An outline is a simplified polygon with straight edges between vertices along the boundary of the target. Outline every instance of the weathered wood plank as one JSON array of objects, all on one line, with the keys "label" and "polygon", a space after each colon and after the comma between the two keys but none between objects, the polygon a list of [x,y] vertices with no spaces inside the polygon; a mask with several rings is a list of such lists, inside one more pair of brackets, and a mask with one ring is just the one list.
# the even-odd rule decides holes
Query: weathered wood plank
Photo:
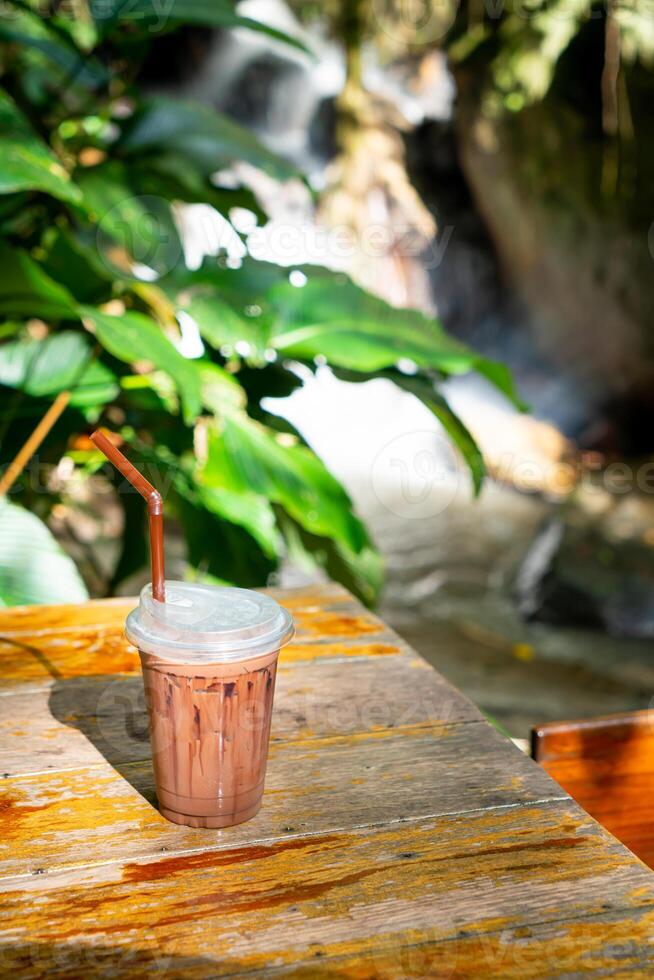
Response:
[{"label": "weathered wood plank", "polygon": [[210,977],[249,973],[306,977],[344,976],[359,980],[437,977],[649,976],[654,934],[654,876],[566,797],[541,769],[520,754],[380,622],[337,586],[276,594],[297,618],[298,636],[283,653],[266,796],[262,812],[251,822],[223,831],[194,830],[170,824],[152,807],[153,787],[137,657],[121,636],[124,617],[134,600],[66,607],[0,611],[0,668],[7,676],[0,702],[0,762],[16,775],[0,780],[0,871],[4,898],[0,924],[0,973],[25,977]]},{"label": "weathered wood plank", "polygon": [[[35,635],[0,635],[0,692],[9,691],[21,684],[28,684],[32,688],[47,684],[50,680],[123,673],[140,674],[140,664],[137,652],[127,641],[121,628],[98,627],[85,630],[53,632]],[[281,651],[281,663],[298,663],[314,660],[389,656],[396,655],[403,647],[400,641],[390,634],[382,634],[372,642],[354,637],[333,642],[326,638],[320,638],[311,643],[294,640]]]},{"label": "weathered wood plank", "polygon": [[132,597],[92,600],[78,604],[35,605],[16,606],[0,609],[0,634],[18,633],[23,632],[32,634],[44,631],[56,631],[64,629],[86,628],[100,626],[120,626],[128,613],[136,604],[137,600]]},{"label": "weathered wood plank", "polygon": [[[399,935],[384,947],[336,958],[326,958],[315,954],[312,960],[279,968],[267,968],[256,976],[292,978],[296,980],[327,980],[336,977],[351,980],[422,980],[426,978],[451,978],[455,980],[542,980],[546,977],[625,980],[646,980],[651,977],[654,958],[654,910],[649,907],[632,911],[619,910],[611,914],[544,924],[537,923],[474,936],[459,933],[454,941],[413,943],[410,936]],[[199,978],[212,975],[210,966],[189,960],[186,965],[171,958],[171,972],[166,976]]]},{"label": "weathered wood plank", "polygon": [[137,652],[126,640],[121,627],[99,627],[92,626],[82,629],[51,631],[34,634],[5,634],[0,637],[0,688],[6,690],[21,684],[36,686],[55,680],[101,674],[136,673],[140,671],[140,662]]},{"label": "weathered wood plank", "polygon": [[381,730],[364,734],[271,744],[263,811],[249,822],[222,832],[198,830],[172,825],[153,807],[154,793],[150,763],[142,762],[37,774],[0,780],[0,874],[5,875],[156,853],[161,848],[180,850],[210,847],[223,840],[238,843],[302,833],[316,833],[479,808],[512,805],[563,796],[561,789],[535,764],[483,721],[424,729]]},{"label": "weathered wood plank", "polygon": [[[421,725],[426,727],[465,721],[480,721],[482,717],[475,707],[444,681],[425,661],[408,653],[391,657],[382,672],[373,658],[354,660],[346,665],[324,658],[298,666],[295,662],[283,664],[278,669],[272,732],[273,742]],[[106,757],[115,765],[150,759],[148,722],[140,670],[138,675],[120,675],[52,681],[34,690],[20,687],[10,696],[0,697],[0,773],[14,775],[83,766],[104,765]]]},{"label": "weathered wood plank", "polygon": [[[120,864],[3,882],[3,928],[33,970],[51,973],[59,947],[68,976],[86,976],[84,957],[78,968],[65,949],[85,948],[117,965],[128,956],[132,970],[159,968],[174,976],[177,963],[185,964],[183,976],[220,976],[305,962],[304,976],[324,962],[320,975],[329,976],[328,957],[346,957],[346,976],[392,977],[441,975],[415,972],[415,965],[452,966],[454,976],[485,976],[484,960],[503,976],[520,977],[522,969],[540,955],[540,976],[559,976],[564,955],[573,973],[581,970],[590,940],[589,967],[597,973],[619,959],[614,945],[630,947],[632,964],[640,964],[653,948],[654,878],[572,802],[433,819],[344,833],[335,832]],[[614,928],[579,919],[595,915],[614,916]],[[610,934],[615,948],[597,941]],[[377,964],[376,973],[356,971]],[[14,965],[5,949],[6,964]]]},{"label": "weathered wood plank", "polygon": [[[357,636],[388,632],[388,628],[381,619],[359,604],[346,590],[334,585],[324,585],[308,589],[286,590],[261,590],[272,595],[294,615],[299,636],[320,637]],[[34,636],[44,633],[56,633],[84,629],[103,628],[107,629],[122,628],[127,615],[138,603],[137,596],[119,599],[95,600],[79,605],[54,605],[13,607],[0,610],[0,635],[19,635]]]},{"label": "weathered wood plank", "polygon": [[[78,607],[62,606],[35,607],[33,617],[29,617],[30,607],[0,611],[0,690],[7,690],[19,684],[39,685],[54,680],[85,676],[140,672],[137,652],[126,640],[123,630],[126,615],[134,607],[136,599],[125,601],[96,602]],[[344,590],[325,587],[319,595],[307,590],[276,595],[294,615],[296,635],[292,643],[283,650],[282,659],[286,663],[329,658],[395,655],[406,646],[381,620],[355,602]],[[93,622],[99,618],[107,622]]]}]

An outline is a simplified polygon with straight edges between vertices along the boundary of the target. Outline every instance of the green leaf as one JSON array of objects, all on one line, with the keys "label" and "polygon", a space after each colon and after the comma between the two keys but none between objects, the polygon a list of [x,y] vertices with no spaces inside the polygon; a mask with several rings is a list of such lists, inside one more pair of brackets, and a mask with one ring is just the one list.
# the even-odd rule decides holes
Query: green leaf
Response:
[{"label": "green leaf", "polygon": [[209,175],[235,162],[245,161],[282,180],[297,175],[296,168],[264,147],[252,133],[228,117],[201,104],[178,99],[155,97],[143,103],[128,122],[118,143],[119,149],[128,154],[140,154],[150,150],[167,150],[174,145],[176,153],[191,161],[204,175]]},{"label": "green leaf", "polygon": [[0,194],[7,194],[25,190],[43,191],[63,201],[74,203],[81,201],[81,193],[55,155],[34,131],[27,120],[7,93],[0,88],[0,138],[3,150],[0,159]]},{"label": "green leaf", "polygon": [[76,238],[67,230],[58,229],[52,237],[47,255],[43,261],[42,268],[47,275],[69,291],[78,301],[86,303],[96,303],[111,299],[112,274],[106,264],[102,264],[92,249],[82,247]]},{"label": "green leaf", "polygon": [[149,361],[170,376],[181,398],[187,423],[192,422],[201,411],[201,401],[200,380],[195,363],[185,358],[180,354],[155,322],[143,314],[131,312],[117,316],[102,312],[93,307],[83,306],[79,308],[82,317],[93,329],[102,345],[115,357],[130,364],[140,361]]},{"label": "green leaf", "polygon": [[221,415],[244,409],[247,401],[245,392],[237,380],[233,376],[219,366],[207,361],[197,361],[197,372],[200,380],[202,403],[210,411],[217,415]]},{"label": "green leaf", "polygon": [[453,411],[443,396],[436,392],[433,396],[424,402],[439,420],[451,441],[460,451],[471,472],[475,495],[479,495],[485,475],[485,466],[482,453],[474,438],[460,418]]},{"label": "green leaf", "polygon": [[91,359],[91,349],[87,340],[82,334],[71,331],[62,331],[48,336],[40,341],[27,339],[8,342],[0,345],[0,384],[21,390],[34,397],[44,397],[56,394],[64,390],[72,390],[71,404],[81,407],[103,404],[115,398],[119,391],[115,376],[105,365]]},{"label": "green leaf", "polygon": [[238,15],[231,0],[147,0],[90,0],[90,10],[99,27],[127,21],[150,31],[161,31],[173,29],[181,24],[190,24],[225,29],[240,27],[263,33],[306,52],[306,47],[300,40],[256,20]]},{"label": "green leaf", "polygon": [[294,563],[310,572],[316,568],[320,568],[332,579],[340,582],[367,605],[373,605],[379,594],[383,581],[383,560],[374,547],[367,546],[357,553],[345,547],[341,543],[328,538],[310,534],[281,509],[277,508],[278,521],[284,537],[288,557]]},{"label": "green leaf", "polygon": [[13,249],[5,243],[0,243],[0,314],[9,317],[42,317],[46,319],[60,319],[76,317],[76,302],[70,293],[61,285],[45,273],[41,267],[23,250]]},{"label": "green leaf", "polygon": [[196,479],[198,468],[195,458],[189,451],[175,452],[167,444],[168,431],[152,430],[156,450],[137,441],[136,448],[140,458],[146,465],[146,475],[163,491],[165,500],[185,526],[191,564],[200,570],[228,581],[252,585],[263,585],[276,565],[279,551],[279,538],[272,509],[268,501],[249,492],[234,493],[222,487],[216,487]]},{"label": "green leaf", "polygon": [[246,530],[259,545],[264,555],[274,560],[280,551],[280,537],[276,525],[274,512],[269,500],[248,491],[232,492],[222,487],[208,486],[197,484],[198,499],[207,510],[229,522],[240,526]]},{"label": "green leaf", "polygon": [[37,50],[61,72],[68,85],[76,84],[95,89],[108,81],[108,73],[99,61],[76,48],[72,43],[63,43],[60,35],[53,31],[48,30],[47,25],[44,21],[23,12],[17,26],[0,22],[0,40]]},{"label": "green leaf", "polygon": [[170,201],[182,201],[192,203],[202,203],[212,206],[228,219],[231,208],[243,208],[252,212],[260,224],[266,220],[266,216],[253,192],[243,186],[229,187],[214,184],[207,175],[195,167],[180,154],[169,151],[145,157],[140,167],[136,159],[130,170],[130,177],[134,186],[140,193],[156,195]]},{"label": "green leaf", "polygon": [[215,290],[200,288],[188,291],[178,308],[188,313],[196,322],[203,338],[216,350],[227,348],[228,352],[233,352],[237,343],[247,344],[252,355],[262,355],[265,345],[265,326],[255,317],[248,317],[238,309],[224,301]]},{"label": "green leaf", "polygon": [[162,278],[157,284],[178,308],[190,314],[196,321],[205,340],[218,351],[224,346],[233,349],[238,341],[247,342],[254,357],[261,358],[269,344],[272,311],[266,300],[267,292],[281,280],[287,281],[289,272],[270,263],[247,260],[237,269],[226,268],[215,259],[206,259],[200,268],[192,271],[180,266],[169,275]]},{"label": "green leaf", "polygon": [[47,527],[33,514],[3,498],[0,502],[0,603],[11,605],[39,603],[76,603],[88,600],[88,593],[71,558],[62,550]]},{"label": "green leaf", "polygon": [[197,473],[197,479],[205,485],[224,488],[234,493],[253,493],[282,506],[303,528],[314,534],[337,539],[354,552],[359,552],[369,543],[365,528],[352,511],[352,505],[344,489],[309,448],[298,444],[292,444],[246,416],[224,418],[221,425],[210,432],[207,462]]},{"label": "green leaf", "polygon": [[515,403],[519,402],[508,371],[494,362],[489,361],[445,333],[439,322],[415,310],[397,309],[360,288],[344,275],[318,269],[305,269],[307,284],[298,288],[286,281],[272,287],[266,296],[273,310],[274,329],[271,338],[272,345],[287,356],[306,359],[322,356],[333,366],[361,372],[374,372],[395,366],[402,359],[408,359],[419,367],[439,371],[445,374],[461,374],[476,370],[482,373]]},{"label": "green leaf", "polygon": [[[140,193],[131,186],[127,167],[118,161],[110,161],[97,167],[79,171],[77,181],[96,227],[96,247],[107,260],[108,270],[115,269],[123,271],[134,262],[150,268],[161,274],[176,266],[182,254],[182,246],[168,201],[157,195]],[[127,252],[127,258],[120,250]]]},{"label": "green leaf", "polygon": [[474,438],[460,418],[453,411],[446,400],[435,388],[432,380],[419,375],[404,375],[399,372],[389,372],[385,375],[401,388],[417,396],[439,420],[452,443],[458,448],[470,470],[475,494],[480,492],[485,475],[485,466],[482,453]]},{"label": "green leaf", "polygon": [[178,486],[174,507],[185,533],[190,563],[203,574],[208,574],[227,582],[246,587],[256,587],[266,585],[270,574],[277,566],[277,557],[270,557],[263,552],[258,543],[243,527],[222,518],[205,506],[195,493],[181,493]]}]

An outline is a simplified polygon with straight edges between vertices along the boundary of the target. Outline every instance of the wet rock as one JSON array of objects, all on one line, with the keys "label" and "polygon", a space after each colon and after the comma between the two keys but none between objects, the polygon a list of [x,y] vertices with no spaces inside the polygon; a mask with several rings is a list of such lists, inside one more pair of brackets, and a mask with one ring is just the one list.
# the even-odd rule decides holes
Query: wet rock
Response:
[{"label": "wet rock", "polygon": [[564,626],[604,629],[615,636],[639,638],[654,637],[654,549],[637,540],[612,540],[595,526],[570,524],[560,518],[549,521],[538,533],[517,572],[514,587],[514,594],[519,610],[525,619]]}]

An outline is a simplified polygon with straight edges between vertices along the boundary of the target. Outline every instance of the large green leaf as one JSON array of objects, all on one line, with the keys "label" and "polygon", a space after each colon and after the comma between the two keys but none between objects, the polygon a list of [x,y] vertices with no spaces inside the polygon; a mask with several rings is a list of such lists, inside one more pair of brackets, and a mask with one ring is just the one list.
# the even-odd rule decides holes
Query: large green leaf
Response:
[{"label": "large green leaf", "polygon": [[94,88],[108,81],[108,73],[102,64],[95,58],[77,48],[70,38],[51,29],[46,18],[41,18],[24,10],[14,12],[15,16],[9,21],[0,22],[0,40],[33,49],[41,54],[53,68],[61,72],[62,80],[69,86],[74,84]]},{"label": "large green leaf", "polygon": [[131,185],[128,168],[120,161],[110,161],[96,167],[78,171],[76,180],[84,195],[84,201],[96,225],[96,246],[111,268],[125,272],[134,262],[150,268],[161,274],[176,266],[182,254],[182,246],[172,214],[169,201],[158,195],[141,193]]},{"label": "large green leaf", "polygon": [[383,582],[383,561],[379,553],[371,546],[367,546],[355,553],[340,542],[326,537],[321,537],[311,534],[278,507],[277,510],[278,522],[284,537],[287,555],[293,563],[310,572],[318,568],[323,570],[332,579],[340,582],[368,605],[372,605],[377,598]]},{"label": "large green leaf", "polygon": [[385,376],[389,377],[395,384],[417,396],[432,412],[440,422],[452,443],[459,449],[471,473],[475,495],[480,492],[485,474],[485,466],[482,453],[474,438],[460,418],[455,414],[446,400],[436,389],[432,380],[418,375],[403,375],[398,372],[388,372]]},{"label": "large green leaf", "polygon": [[288,444],[267,428],[245,416],[228,416],[210,433],[207,461],[198,473],[198,479],[207,486],[226,489],[234,493],[253,493],[280,505],[306,530],[317,535],[336,539],[356,553],[369,544],[365,528],[352,511],[352,505],[344,489],[309,448],[298,444]]},{"label": "large green leaf", "polygon": [[271,288],[279,282],[288,278],[288,271],[269,263],[246,259],[238,269],[227,268],[215,259],[206,259],[200,268],[192,271],[180,266],[158,283],[179,309],[189,313],[196,321],[205,340],[217,350],[226,347],[233,350],[238,341],[246,343],[254,356],[260,358],[268,347],[272,321],[272,311],[266,297]]},{"label": "large green leaf", "polygon": [[482,357],[445,333],[439,322],[415,310],[398,309],[358,287],[344,275],[318,269],[306,269],[307,283],[299,288],[286,281],[273,286],[266,297],[274,311],[271,344],[286,355],[306,360],[321,356],[334,366],[367,373],[393,367],[402,359],[408,359],[419,367],[449,374],[462,374],[475,370],[485,375],[515,403],[519,403],[510,375],[503,367]]},{"label": "large green leaf", "polygon": [[245,344],[253,355],[262,354],[265,346],[265,332],[259,319],[248,316],[238,308],[225,301],[215,290],[200,288],[186,292],[178,308],[188,313],[197,323],[202,337],[217,350],[224,350],[228,354],[233,353],[237,344]]},{"label": "large green leaf", "polygon": [[201,575],[208,574],[225,582],[246,587],[259,587],[267,584],[270,575],[278,565],[278,556],[270,557],[263,552],[254,538],[240,525],[224,519],[205,507],[196,497],[179,497],[175,504],[175,511],[184,529],[188,551],[188,560]]},{"label": "large green leaf", "polygon": [[0,243],[0,314],[9,317],[41,317],[47,319],[76,318],[77,305],[71,294],[61,285],[49,276],[25,251],[12,248],[5,243]]},{"label": "large green leaf", "polygon": [[76,603],[88,600],[88,593],[71,558],[62,550],[46,526],[34,515],[4,498],[0,498],[0,604],[13,605],[37,603]]},{"label": "large green leaf", "polygon": [[80,202],[81,192],[71,181],[69,175],[54,154],[35,132],[6,91],[0,89],[0,140],[2,144],[2,153],[0,157],[0,195],[26,190],[43,191],[66,202]]},{"label": "large green leaf", "polygon": [[80,406],[100,405],[112,400],[119,392],[115,376],[106,366],[92,359],[91,349],[86,336],[72,331],[64,331],[50,335],[41,341],[28,339],[12,341],[0,345],[0,384],[21,390],[34,397],[46,397],[67,389],[72,391],[71,403]]},{"label": "large green leaf", "polygon": [[174,28],[182,24],[191,24],[225,29],[240,27],[263,33],[306,52],[306,47],[298,39],[254,19],[237,15],[233,0],[167,0],[159,3],[155,0],[90,0],[90,8],[93,16],[100,29],[118,23],[127,21],[151,32],[162,31]]},{"label": "large green leaf", "polygon": [[264,497],[244,490],[233,492],[222,487],[215,487],[200,483],[197,487],[197,500],[210,512],[233,524],[237,524],[246,530],[258,544],[264,555],[274,560],[280,551],[280,542],[273,509],[269,501]]},{"label": "large green leaf", "polygon": [[140,154],[152,150],[167,150],[173,145],[176,153],[188,159],[204,174],[210,174],[237,161],[245,161],[267,172],[278,179],[285,179],[298,174],[294,167],[264,147],[252,133],[228,117],[201,104],[172,98],[155,97],[143,103],[127,124],[118,146],[126,154]]},{"label": "large green leaf", "polygon": [[96,333],[101,344],[114,356],[130,364],[141,361],[150,362],[170,376],[179,392],[187,422],[194,421],[201,409],[201,382],[195,362],[186,359],[180,354],[155,322],[143,314],[131,312],[112,316],[93,307],[84,306],[79,308],[80,314]]},{"label": "large green leaf", "polygon": [[196,168],[182,155],[169,148],[166,152],[158,152],[156,156],[148,155],[140,164],[136,158],[130,168],[130,179],[134,187],[140,193],[160,196],[169,201],[182,201],[192,203],[202,203],[212,206],[228,219],[231,208],[244,208],[252,212],[261,224],[266,220],[266,216],[253,192],[244,186],[227,187],[215,184],[203,171]]},{"label": "large green leaf", "polygon": [[248,259],[236,270],[222,268],[215,260],[207,260],[201,268],[192,272],[179,267],[159,284],[176,304],[196,318],[206,339],[212,346],[233,345],[239,339],[249,344],[255,354],[262,354],[265,348],[273,347],[286,356],[309,361],[321,356],[332,366],[367,375],[394,367],[402,359],[410,360],[420,367],[445,374],[461,374],[476,370],[485,376],[515,404],[522,408],[509,371],[505,366],[481,356],[446,333],[438,321],[418,311],[398,309],[358,287],[345,275],[317,267],[302,267],[307,282],[301,288],[291,284],[288,270],[269,263]]},{"label": "large green leaf", "polygon": [[57,229],[51,237],[47,254],[41,266],[44,272],[62,286],[80,302],[87,303],[97,303],[111,299],[113,276],[107,264],[101,262],[94,249],[84,248],[68,229]]},{"label": "large green leaf", "polygon": [[197,361],[197,372],[200,380],[202,403],[210,411],[219,416],[236,411],[244,409],[247,400],[245,392],[238,381],[224,369],[217,365],[207,361]]}]

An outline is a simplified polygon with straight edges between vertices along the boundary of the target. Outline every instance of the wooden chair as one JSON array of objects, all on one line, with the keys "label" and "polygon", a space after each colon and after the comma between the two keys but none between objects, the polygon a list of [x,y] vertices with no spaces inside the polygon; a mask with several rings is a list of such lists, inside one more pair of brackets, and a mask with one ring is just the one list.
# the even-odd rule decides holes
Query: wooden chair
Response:
[{"label": "wooden chair", "polygon": [[650,867],[654,868],[654,710],[642,710],[577,721],[548,723],[532,729],[532,757],[593,817]]}]

